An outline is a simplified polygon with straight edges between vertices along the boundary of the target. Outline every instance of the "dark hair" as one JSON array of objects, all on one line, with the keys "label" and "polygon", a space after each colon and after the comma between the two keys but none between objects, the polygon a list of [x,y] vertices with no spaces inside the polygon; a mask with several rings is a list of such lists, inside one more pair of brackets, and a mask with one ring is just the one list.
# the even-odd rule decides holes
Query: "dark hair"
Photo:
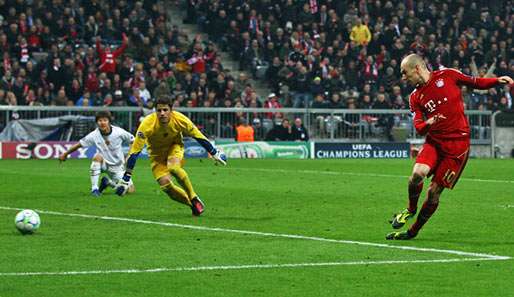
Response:
[{"label": "dark hair", "polygon": [[101,118],[107,118],[109,121],[110,122],[112,118],[111,112],[107,110],[103,110],[96,113],[95,118],[95,122],[96,122]]},{"label": "dark hair", "polygon": [[156,99],[155,105],[161,104],[164,105],[168,105],[171,109],[173,104],[172,99],[171,97],[167,95],[163,95]]}]

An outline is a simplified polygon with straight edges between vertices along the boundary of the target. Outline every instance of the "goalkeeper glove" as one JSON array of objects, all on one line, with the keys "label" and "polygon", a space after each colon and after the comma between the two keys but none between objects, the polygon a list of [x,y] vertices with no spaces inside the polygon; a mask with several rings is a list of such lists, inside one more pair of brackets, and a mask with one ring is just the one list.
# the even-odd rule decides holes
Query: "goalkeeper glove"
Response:
[{"label": "goalkeeper glove", "polygon": [[214,155],[212,155],[213,159],[215,160],[216,164],[221,164],[225,166],[227,163],[227,158],[225,154],[218,149]]},{"label": "goalkeeper glove", "polygon": [[122,196],[126,194],[128,190],[131,176],[129,173],[125,172],[125,173],[122,179],[119,180],[117,184],[115,189],[115,193],[120,196]]}]

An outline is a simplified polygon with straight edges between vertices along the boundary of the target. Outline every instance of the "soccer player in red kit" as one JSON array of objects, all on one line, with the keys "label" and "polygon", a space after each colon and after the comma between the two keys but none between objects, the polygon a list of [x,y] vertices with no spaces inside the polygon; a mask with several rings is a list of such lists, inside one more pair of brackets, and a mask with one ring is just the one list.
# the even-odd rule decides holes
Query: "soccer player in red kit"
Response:
[{"label": "soccer player in red kit", "polygon": [[439,203],[439,198],[444,188],[452,189],[457,182],[466,164],[468,158],[470,145],[470,130],[467,118],[464,113],[464,108],[460,86],[465,85],[472,88],[487,89],[500,84],[513,84],[512,78],[505,76],[494,78],[480,78],[467,76],[455,69],[445,69],[437,71],[429,71],[421,56],[412,54],[405,57],[401,63],[402,79],[407,81],[416,88],[410,95],[410,108],[414,115],[414,125],[419,135],[426,135],[425,142],[417,157],[408,185],[408,191],[409,199],[408,208],[395,215],[391,222],[392,228],[399,229],[411,218],[416,214],[419,196],[422,191],[424,177],[433,176],[427,192],[427,197],[421,208],[414,224],[406,231],[393,232],[386,235],[386,239],[393,240],[404,240],[416,237],[422,227],[436,210]]}]

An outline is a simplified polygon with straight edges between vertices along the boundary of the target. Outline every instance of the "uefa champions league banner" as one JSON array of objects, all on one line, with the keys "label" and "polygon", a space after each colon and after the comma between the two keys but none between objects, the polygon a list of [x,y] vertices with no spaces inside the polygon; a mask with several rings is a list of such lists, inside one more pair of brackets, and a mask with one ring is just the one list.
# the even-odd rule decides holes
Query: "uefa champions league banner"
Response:
[{"label": "uefa champions league banner", "polygon": [[309,143],[305,142],[265,142],[261,141],[253,142],[218,141],[217,141],[216,142],[216,146],[222,150],[226,154],[229,159],[234,158],[275,158],[298,159],[306,159],[310,157],[310,152]]},{"label": "uefa champions league banner", "polygon": [[409,143],[348,143],[326,142],[314,142],[313,158],[341,158],[343,159],[348,158],[352,159],[359,158],[409,158],[411,146]]},{"label": "uefa champions league banner", "polygon": [[[41,141],[39,142],[0,142],[0,159],[56,159],[63,153],[78,142],[45,141]],[[195,140],[189,139],[184,139],[185,151],[185,158],[206,158],[208,155],[205,149],[198,144]],[[92,158],[96,153],[96,147],[89,147],[87,148],[81,148],[71,154],[69,158],[75,159]],[[138,157],[142,158],[147,158],[148,156],[145,148]],[[128,146],[123,148],[125,154],[128,153]]]},{"label": "uefa champions league banner", "polygon": [[[409,158],[411,145],[407,143],[351,143],[317,142],[313,143],[301,142],[249,142],[217,141],[216,145],[230,158],[281,158],[294,159],[321,158]],[[0,159],[56,159],[64,152],[78,142],[42,141],[44,142],[0,142]],[[195,140],[184,139],[186,158],[205,158],[209,155]],[[70,158],[92,158],[96,152],[96,147],[81,148],[70,155]],[[140,155],[141,158],[147,158],[146,148]],[[128,147],[124,147],[124,152],[128,153]]]}]

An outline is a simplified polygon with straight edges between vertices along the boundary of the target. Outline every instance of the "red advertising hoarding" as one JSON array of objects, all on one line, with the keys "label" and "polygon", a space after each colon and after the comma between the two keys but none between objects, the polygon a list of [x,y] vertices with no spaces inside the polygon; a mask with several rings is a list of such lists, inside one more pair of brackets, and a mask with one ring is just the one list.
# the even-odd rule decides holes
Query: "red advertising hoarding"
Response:
[{"label": "red advertising hoarding", "polygon": [[[0,159],[57,159],[59,156],[76,143],[77,142],[68,142],[49,141],[45,142],[0,142]],[[96,150],[94,147],[92,148],[82,148],[71,154],[70,158],[88,158],[92,156]]]}]

